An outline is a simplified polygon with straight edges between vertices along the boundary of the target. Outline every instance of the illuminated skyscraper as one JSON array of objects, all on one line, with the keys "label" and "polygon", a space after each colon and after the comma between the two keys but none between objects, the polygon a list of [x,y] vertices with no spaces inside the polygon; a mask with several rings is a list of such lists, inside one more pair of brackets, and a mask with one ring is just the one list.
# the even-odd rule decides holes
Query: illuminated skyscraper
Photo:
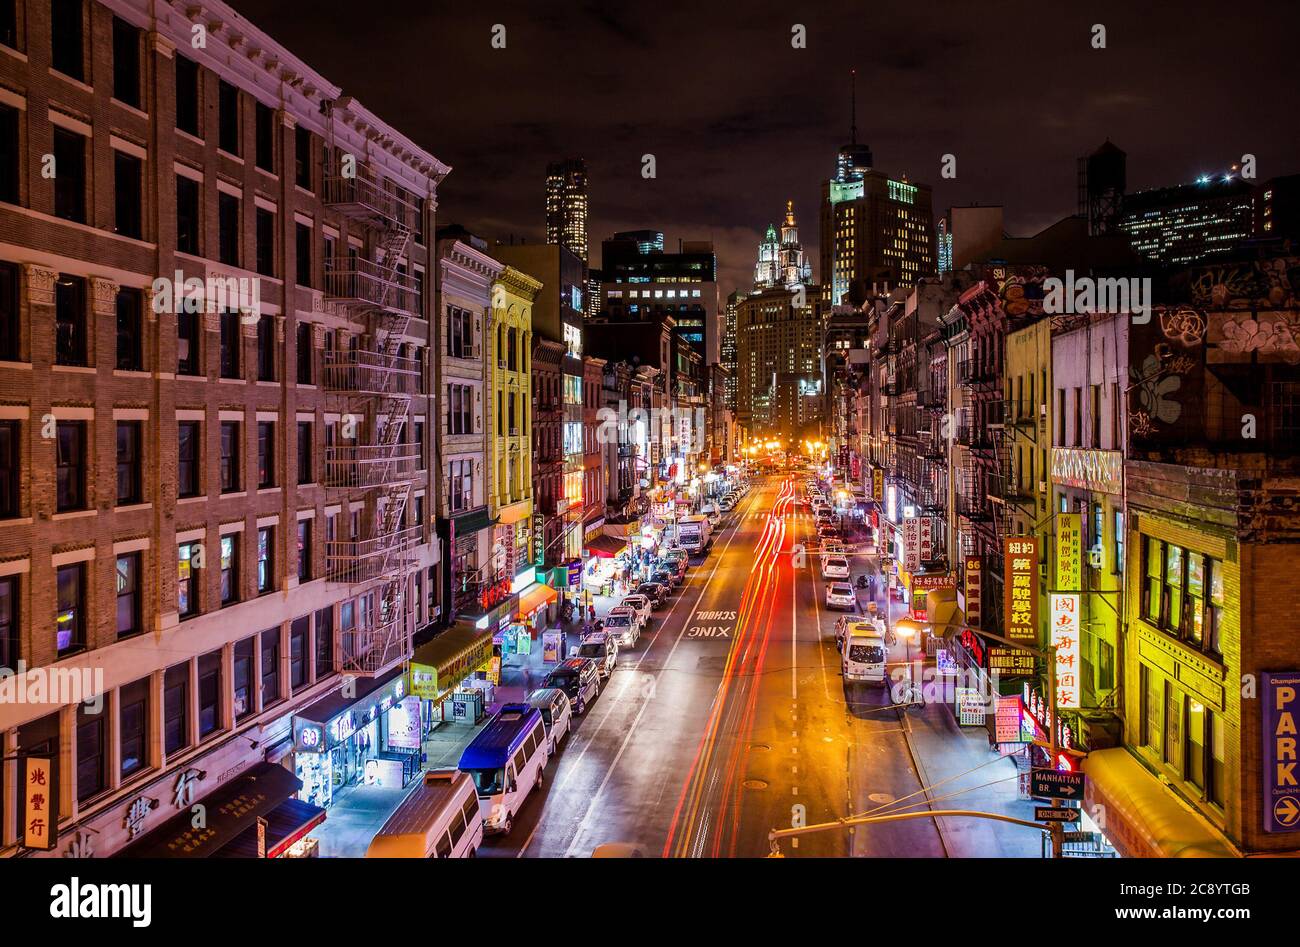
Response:
[{"label": "illuminated skyscraper", "polygon": [[1230,171],[1214,175],[1203,175],[1194,183],[1148,190],[1126,195],[1118,227],[1129,236],[1133,249],[1144,256],[1162,263],[1180,266],[1203,262],[1232,252],[1252,231],[1254,186]]},{"label": "illuminated skyscraper", "polygon": [[586,266],[588,259],[588,218],[587,169],[583,158],[548,164],[546,183],[546,240],[548,244],[559,244],[578,256]]},{"label": "illuminated skyscraper", "polygon": [[764,239],[760,244],[754,279],[756,291],[779,287],[790,289],[810,284],[812,279],[811,266],[799,240],[797,227],[791,201],[787,201],[787,212],[778,237],[776,227],[769,225]]}]

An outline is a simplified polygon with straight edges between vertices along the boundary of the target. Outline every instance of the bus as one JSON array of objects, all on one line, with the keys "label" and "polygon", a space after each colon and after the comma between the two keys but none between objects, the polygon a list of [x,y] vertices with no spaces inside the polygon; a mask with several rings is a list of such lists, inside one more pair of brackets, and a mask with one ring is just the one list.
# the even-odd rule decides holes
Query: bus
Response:
[{"label": "bus", "polygon": [[519,810],[531,791],[542,786],[544,770],[549,754],[543,719],[539,710],[523,703],[505,704],[464,751],[457,768],[471,777],[476,789],[486,832],[507,835]]}]

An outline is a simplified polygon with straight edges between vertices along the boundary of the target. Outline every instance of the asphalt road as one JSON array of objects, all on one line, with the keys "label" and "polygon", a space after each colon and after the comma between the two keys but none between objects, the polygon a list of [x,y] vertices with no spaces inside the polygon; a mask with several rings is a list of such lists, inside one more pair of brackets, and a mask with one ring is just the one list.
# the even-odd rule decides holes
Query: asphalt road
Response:
[{"label": "asphalt road", "polygon": [[[488,839],[480,855],[538,857],[587,856],[602,843],[631,843],[651,857],[758,857],[768,854],[770,829],[831,821],[904,798],[919,802],[921,789],[904,732],[909,719],[891,706],[886,689],[843,684],[834,643],[835,614],[826,612],[818,555],[798,556],[796,544],[815,545],[811,515],[796,506],[803,477],[758,482],[715,536],[712,553],[692,568],[687,581],[658,612],[636,648],[621,654],[618,669],[547,768],[545,784],[520,812],[510,837]],[[945,856],[942,840],[932,820],[919,819],[851,830],[837,829],[783,844],[786,856]],[[867,569],[865,557],[852,560],[854,574]]]}]

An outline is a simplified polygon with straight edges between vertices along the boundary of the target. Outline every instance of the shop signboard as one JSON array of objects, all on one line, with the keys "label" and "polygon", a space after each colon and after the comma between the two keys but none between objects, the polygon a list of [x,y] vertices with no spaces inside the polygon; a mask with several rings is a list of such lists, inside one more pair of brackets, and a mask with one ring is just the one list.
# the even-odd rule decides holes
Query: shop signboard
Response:
[{"label": "shop signboard", "polygon": [[1063,592],[1080,591],[1081,587],[1082,523],[1081,514],[1077,512],[1056,514],[1057,522],[1056,589]]},{"label": "shop signboard", "polygon": [[421,743],[421,731],[420,698],[413,694],[399,702],[388,712],[388,743],[390,747],[419,750]]},{"label": "shop signboard", "polygon": [[1038,639],[1039,546],[1037,537],[1009,537],[1004,540],[1005,621],[1006,637],[1014,641],[1036,643]]},{"label": "shop signboard", "polygon": [[1024,729],[1022,701],[1018,695],[1003,695],[998,697],[995,715],[995,726],[996,742],[1000,744],[1020,744],[1028,742],[1032,739],[1032,733],[1026,736]]},{"label": "shop signboard", "polygon": [[989,649],[989,671],[1005,678],[1031,676],[1035,673],[1036,668],[1034,654],[1021,649],[998,645],[992,645]]},{"label": "shop signboard", "polygon": [[412,662],[409,666],[409,691],[413,696],[427,700],[435,700],[439,695],[437,668]]},{"label": "shop signboard", "polygon": [[487,673],[487,680],[495,686],[500,684],[502,660],[499,656],[494,656],[491,660]]},{"label": "shop signboard", "polygon": [[878,503],[883,502],[885,497],[884,482],[884,470],[881,468],[873,468],[872,473],[872,499]]},{"label": "shop signboard", "polygon": [[542,638],[543,661],[547,663],[555,663],[560,660],[561,638],[561,632],[557,631],[545,631]]},{"label": "shop signboard", "polygon": [[41,756],[27,756],[22,758],[23,800],[23,847],[35,850],[47,851],[54,848],[58,840],[58,788],[55,777],[55,761],[53,757]]},{"label": "shop signboard", "polygon": [[982,560],[980,556],[974,555],[967,555],[964,561],[964,580],[963,584],[966,622],[969,627],[979,629],[981,625]]},{"label": "shop signboard", "polygon": [[1080,644],[1080,595],[1076,593],[1053,593],[1050,597],[1051,640],[1055,650],[1056,706],[1062,709],[1077,709],[1080,705],[1081,682],[1079,678],[1081,653]]},{"label": "shop signboard", "polygon": [[929,562],[933,560],[933,517],[921,517],[919,521],[919,557],[921,562]]},{"label": "shop signboard", "polygon": [[965,687],[954,688],[958,722],[962,726],[983,726],[986,721],[987,704],[984,697],[977,688]]},{"label": "shop signboard", "polygon": [[921,560],[920,551],[920,520],[914,516],[903,519],[903,568],[910,572],[914,572],[919,569]]},{"label": "shop signboard", "polygon": [[580,587],[581,583],[582,567],[582,563],[580,559],[571,560],[567,565],[568,571],[568,587],[572,589]]},{"label": "shop signboard", "polygon": [[534,567],[540,567],[545,565],[545,516],[539,509],[533,516],[532,534]]},{"label": "shop signboard", "polygon": [[1262,677],[1264,760],[1262,785],[1264,796],[1263,815],[1265,831],[1271,833],[1292,833],[1300,830],[1300,776],[1297,772],[1296,751],[1297,727],[1300,722],[1300,672],[1263,672]]}]

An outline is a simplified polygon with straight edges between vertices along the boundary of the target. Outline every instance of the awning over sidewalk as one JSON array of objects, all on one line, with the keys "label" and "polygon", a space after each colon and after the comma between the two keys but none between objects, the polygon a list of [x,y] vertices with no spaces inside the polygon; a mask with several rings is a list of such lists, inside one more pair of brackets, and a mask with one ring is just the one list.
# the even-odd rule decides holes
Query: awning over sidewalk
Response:
[{"label": "awning over sidewalk", "polygon": [[1123,747],[1091,752],[1082,763],[1087,779],[1085,794],[1085,810],[1092,811],[1095,805],[1105,805],[1106,821],[1104,832],[1107,838],[1124,857],[1241,857],[1206,820],[1191,810]]},{"label": "awning over sidewalk", "polygon": [[[265,815],[267,826],[265,835],[266,845],[265,857],[270,858],[280,857],[293,845],[326,820],[326,810],[318,806],[292,798],[285,801]],[[253,825],[213,855],[218,858],[258,858],[257,826]]]},{"label": "awning over sidewalk", "polygon": [[[209,858],[251,828],[255,834],[257,818],[268,814],[300,789],[301,784],[295,775],[279,765],[261,762],[196,801],[206,809],[206,827],[198,830],[192,826],[193,813],[187,808],[117,854],[118,858]],[[254,834],[254,854],[257,839]]]},{"label": "awning over sidewalk", "polygon": [[601,558],[613,558],[626,550],[627,546],[627,540],[603,534],[586,541],[585,546],[593,556]]},{"label": "awning over sidewalk", "polygon": [[461,537],[475,533],[495,525],[496,519],[489,515],[487,507],[485,506],[453,518],[452,519],[455,535]]},{"label": "awning over sidewalk", "polygon": [[486,663],[492,656],[493,629],[454,627],[443,632],[416,649],[411,659],[411,692],[425,699],[439,700],[463,679]]},{"label": "awning over sidewalk", "polygon": [[556,600],[558,596],[554,589],[544,584],[536,584],[520,593],[519,602],[516,615],[522,620],[529,618],[537,609]]}]

